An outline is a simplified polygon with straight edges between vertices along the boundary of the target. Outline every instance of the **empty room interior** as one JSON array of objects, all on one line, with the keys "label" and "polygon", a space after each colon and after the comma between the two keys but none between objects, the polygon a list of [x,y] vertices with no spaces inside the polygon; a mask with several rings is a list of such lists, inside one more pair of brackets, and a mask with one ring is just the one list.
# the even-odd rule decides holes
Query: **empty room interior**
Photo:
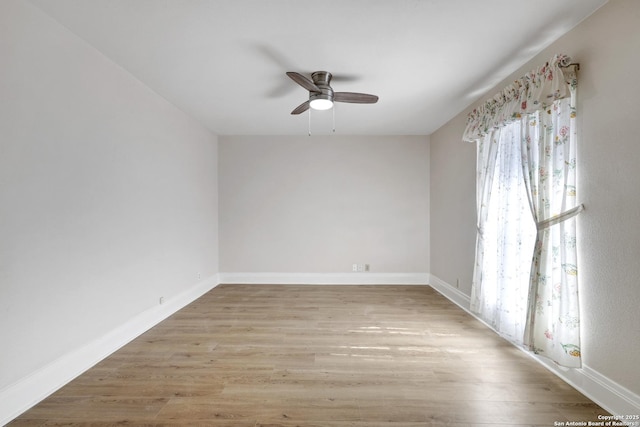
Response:
[{"label": "empty room interior", "polygon": [[[640,141],[638,123],[640,101],[640,2],[633,0],[508,1],[440,0],[301,0],[2,0],[0,12],[0,425],[425,426],[524,426],[615,425],[640,426]],[[532,241],[517,237],[517,245],[496,251],[491,239],[518,219],[531,234]],[[522,251],[521,280],[487,266],[495,251],[499,269]],[[506,96],[527,81],[527,100]],[[552,171],[542,166],[545,157],[560,160]],[[519,200],[498,199],[517,186]],[[519,164],[510,173],[504,152]]]}]

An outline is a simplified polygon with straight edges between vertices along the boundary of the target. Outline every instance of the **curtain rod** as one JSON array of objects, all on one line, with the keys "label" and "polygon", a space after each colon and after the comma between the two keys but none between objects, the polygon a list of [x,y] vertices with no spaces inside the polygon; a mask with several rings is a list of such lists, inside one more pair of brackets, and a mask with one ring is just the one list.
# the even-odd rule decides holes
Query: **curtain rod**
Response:
[{"label": "curtain rod", "polygon": [[580,70],[580,63],[570,63],[566,65],[560,65],[560,68],[567,68],[573,66],[575,66],[577,70]]}]

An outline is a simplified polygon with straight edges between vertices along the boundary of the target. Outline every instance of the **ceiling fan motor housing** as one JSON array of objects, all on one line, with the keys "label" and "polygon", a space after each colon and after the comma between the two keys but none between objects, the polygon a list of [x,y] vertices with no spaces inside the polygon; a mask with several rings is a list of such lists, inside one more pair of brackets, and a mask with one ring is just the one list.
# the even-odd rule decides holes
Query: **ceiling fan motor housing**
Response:
[{"label": "ceiling fan motor housing", "polygon": [[321,91],[317,92],[310,91],[310,95],[309,100],[312,101],[316,99],[321,99],[328,100],[333,102],[334,94],[333,90],[330,86],[330,82],[332,77],[331,73],[324,71],[317,71],[312,73],[312,79],[314,83]]}]

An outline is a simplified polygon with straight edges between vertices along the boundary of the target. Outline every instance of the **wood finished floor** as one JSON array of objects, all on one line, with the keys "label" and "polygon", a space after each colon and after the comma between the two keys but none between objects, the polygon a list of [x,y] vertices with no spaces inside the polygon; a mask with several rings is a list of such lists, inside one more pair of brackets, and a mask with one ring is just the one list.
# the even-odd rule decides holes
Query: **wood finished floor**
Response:
[{"label": "wood finished floor", "polygon": [[593,421],[606,412],[427,286],[322,286],[220,285],[115,353],[13,421],[10,426],[134,425],[149,426],[314,426],[321,427],[510,426],[553,426],[556,421]]}]

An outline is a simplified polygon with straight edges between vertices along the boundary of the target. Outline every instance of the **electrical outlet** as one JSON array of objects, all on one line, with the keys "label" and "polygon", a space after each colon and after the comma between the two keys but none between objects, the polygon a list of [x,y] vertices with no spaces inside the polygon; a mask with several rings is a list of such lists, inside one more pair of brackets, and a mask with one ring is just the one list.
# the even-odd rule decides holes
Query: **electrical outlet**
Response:
[{"label": "electrical outlet", "polygon": [[358,270],[358,264],[353,264],[352,266],[352,270],[353,272],[357,272]]},{"label": "electrical outlet", "polygon": [[357,271],[359,272],[363,272],[364,270],[364,264],[358,264],[357,267]]},{"label": "electrical outlet", "polygon": [[364,267],[364,271],[369,272],[370,270],[370,264],[365,264]]}]

